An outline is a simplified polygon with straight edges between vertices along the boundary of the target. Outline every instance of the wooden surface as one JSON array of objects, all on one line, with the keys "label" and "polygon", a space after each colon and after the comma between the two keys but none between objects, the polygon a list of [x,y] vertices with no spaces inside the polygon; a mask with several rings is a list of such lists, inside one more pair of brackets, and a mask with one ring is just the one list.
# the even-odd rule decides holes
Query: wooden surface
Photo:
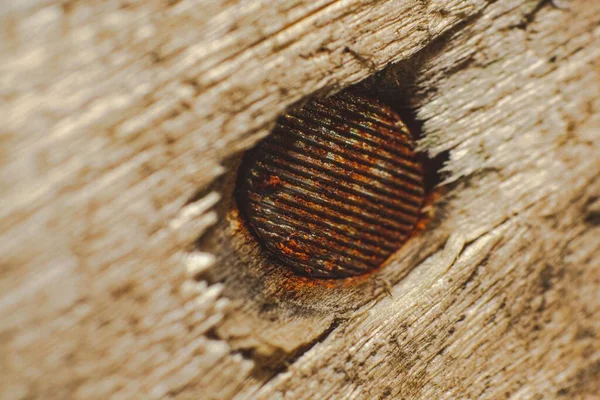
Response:
[{"label": "wooden surface", "polygon": [[[24,0],[0,4],[0,313],[0,397],[8,399],[53,398],[305,399],[320,398],[593,398],[600,390],[600,3],[595,0],[559,1],[324,1],[304,2]],[[266,135],[278,114],[310,96],[324,96],[355,84],[414,112],[422,125],[421,148],[433,155],[449,151],[441,197],[429,208],[430,223],[376,274],[358,281],[314,285],[289,277],[284,270],[265,259],[239,222],[232,193],[236,165],[244,151]]]}]

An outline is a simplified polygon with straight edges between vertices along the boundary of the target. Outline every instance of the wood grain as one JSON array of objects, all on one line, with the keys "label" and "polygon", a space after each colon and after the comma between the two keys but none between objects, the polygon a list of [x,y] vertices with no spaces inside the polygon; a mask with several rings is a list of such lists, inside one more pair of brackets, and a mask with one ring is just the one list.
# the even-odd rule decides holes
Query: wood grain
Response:
[{"label": "wood grain", "polygon": [[[593,0],[572,1],[565,10],[548,1],[326,1],[304,2],[27,0],[0,5],[0,261],[0,398],[38,398],[592,398],[600,389],[600,231],[598,221],[600,209],[600,4]],[[237,223],[232,187],[241,153],[267,134],[278,114],[312,96],[325,96],[355,84],[401,107],[408,105],[422,125],[421,148],[433,155],[449,151],[442,197],[430,208],[431,221],[422,234],[408,242],[380,272],[354,284],[302,286],[266,260]]]}]

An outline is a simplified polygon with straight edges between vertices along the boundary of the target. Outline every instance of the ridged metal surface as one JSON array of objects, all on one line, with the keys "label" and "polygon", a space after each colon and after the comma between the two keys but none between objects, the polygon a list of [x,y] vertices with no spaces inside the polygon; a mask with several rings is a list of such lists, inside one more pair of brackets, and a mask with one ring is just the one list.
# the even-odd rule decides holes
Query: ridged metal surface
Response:
[{"label": "ridged metal surface", "polygon": [[339,278],[363,274],[378,267],[409,237],[417,222],[424,197],[423,169],[415,156],[413,140],[410,133],[397,115],[387,107],[373,100],[353,94],[346,93],[326,100],[316,100],[300,110],[281,117],[271,135],[246,155],[241,167],[238,185],[238,202],[251,228],[265,248],[299,274],[316,277]]}]

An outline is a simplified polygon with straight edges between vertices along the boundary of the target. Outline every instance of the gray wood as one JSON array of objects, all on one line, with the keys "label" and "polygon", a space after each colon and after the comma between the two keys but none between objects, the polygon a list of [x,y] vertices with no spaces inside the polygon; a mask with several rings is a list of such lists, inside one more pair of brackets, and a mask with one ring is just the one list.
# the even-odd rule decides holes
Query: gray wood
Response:
[{"label": "gray wood", "polygon": [[[303,2],[24,0],[0,4],[0,355],[0,398],[243,398],[593,398],[600,390],[600,229],[598,224],[600,209],[600,3],[594,0],[563,2],[533,1],[325,1]],[[432,155],[449,151],[444,184],[429,211],[430,224],[394,255],[385,268],[364,279],[326,286],[288,277],[281,267],[268,261],[240,223],[232,193],[238,161],[245,150],[267,135],[278,114],[312,96],[326,96],[357,83],[393,101],[408,101],[424,125],[420,147]]]}]

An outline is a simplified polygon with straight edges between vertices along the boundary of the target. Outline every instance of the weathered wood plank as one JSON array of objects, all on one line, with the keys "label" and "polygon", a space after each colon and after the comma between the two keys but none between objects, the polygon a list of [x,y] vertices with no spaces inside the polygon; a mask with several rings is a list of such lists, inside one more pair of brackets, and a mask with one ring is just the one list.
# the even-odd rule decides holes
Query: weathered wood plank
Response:
[{"label": "weathered wood plank", "polygon": [[[600,123],[600,5],[593,0],[573,2],[567,11],[537,1],[394,1],[380,2],[332,1],[303,2],[95,1],[66,2],[33,0],[0,5],[0,99],[1,140],[0,155],[0,352],[2,398],[199,398],[365,398],[586,397],[600,391],[600,292],[598,219]],[[233,229],[229,188],[236,156],[266,134],[276,116],[308,95],[332,93],[383,70],[367,84],[391,99],[408,96],[423,125],[422,147],[433,154],[449,150],[446,197],[435,208],[434,225],[410,242],[384,270],[355,288],[308,290],[292,302],[281,288],[281,276],[264,272],[265,287],[244,286],[244,275],[227,280],[223,276],[257,251]],[[214,224],[199,246],[193,243]],[[391,286],[389,298],[381,295],[386,284]],[[210,283],[191,278],[211,275]],[[215,182],[220,195],[206,187]]]}]

